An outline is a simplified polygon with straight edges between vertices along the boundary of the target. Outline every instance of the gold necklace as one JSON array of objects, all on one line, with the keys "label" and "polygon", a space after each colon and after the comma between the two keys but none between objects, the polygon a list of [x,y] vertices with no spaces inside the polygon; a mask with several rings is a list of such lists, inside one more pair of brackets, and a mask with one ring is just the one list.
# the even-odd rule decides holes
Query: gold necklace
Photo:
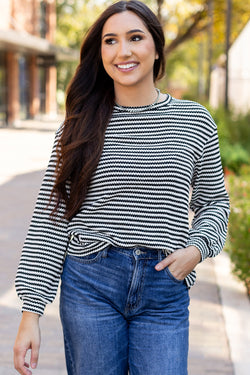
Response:
[{"label": "gold necklace", "polygon": [[158,102],[160,95],[160,90],[157,88],[155,88],[156,92],[157,92],[157,96],[154,102],[150,104],[145,106],[133,107],[119,105],[119,104],[115,102],[115,106],[120,110],[130,112],[141,112],[145,110],[147,110],[154,106]]}]

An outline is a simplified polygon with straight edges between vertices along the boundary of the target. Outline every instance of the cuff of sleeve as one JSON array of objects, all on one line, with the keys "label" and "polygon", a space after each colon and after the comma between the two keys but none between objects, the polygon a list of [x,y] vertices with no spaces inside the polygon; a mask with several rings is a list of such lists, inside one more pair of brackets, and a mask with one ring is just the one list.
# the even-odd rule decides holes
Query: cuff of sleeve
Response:
[{"label": "cuff of sleeve", "polygon": [[208,256],[206,241],[205,241],[201,238],[192,238],[188,240],[187,245],[188,246],[193,246],[197,247],[201,254],[201,262],[205,260]]},{"label": "cuff of sleeve", "polygon": [[26,311],[36,313],[40,315],[43,315],[46,304],[42,303],[43,302],[25,300],[23,303],[22,310],[22,312]]}]

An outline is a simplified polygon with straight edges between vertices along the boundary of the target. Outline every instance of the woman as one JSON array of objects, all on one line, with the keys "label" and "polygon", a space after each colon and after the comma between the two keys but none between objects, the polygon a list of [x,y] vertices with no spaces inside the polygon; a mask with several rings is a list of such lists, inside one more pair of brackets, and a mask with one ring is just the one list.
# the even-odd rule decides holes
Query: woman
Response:
[{"label": "woman", "polygon": [[[67,369],[69,375],[126,375],[181,375],[187,374],[189,289],[195,281],[195,267],[199,262],[220,252],[225,240],[229,208],[228,196],[225,190],[217,137],[216,125],[204,107],[191,101],[177,100],[155,89],[155,82],[164,72],[164,35],[156,16],[139,0],[117,2],[106,9],[89,31],[82,46],[80,62],[67,93],[65,122],[57,133],[51,159],[38,198],[29,231],[24,245],[16,280],[17,293],[23,300],[23,315],[14,349],[15,368],[23,375],[31,373],[25,360],[26,350],[31,349],[30,368],[36,368],[40,341],[39,320],[47,303],[53,301],[61,275],[60,312],[64,335]],[[195,213],[191,229],[188,220],[189,206]],[[190,185],[193,190],[189,205]]]}]

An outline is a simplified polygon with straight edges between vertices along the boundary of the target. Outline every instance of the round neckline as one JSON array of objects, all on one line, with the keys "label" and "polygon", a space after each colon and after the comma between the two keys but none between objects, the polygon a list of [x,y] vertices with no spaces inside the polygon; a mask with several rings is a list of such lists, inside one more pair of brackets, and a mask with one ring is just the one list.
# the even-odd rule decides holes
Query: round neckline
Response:
[{"label": "round neckline", "polygon": [[171,98],[170,94],[165,94],[166,96],[167,97],[163,100],[154,104],[154,105],[151,104],[143,106],[125,106],[117,105],[115,102],[114,107],[115,110],[122,112],[127,112],[133,114],[140,113],[149,110],[153,110],[165,104],[167,104],[171,101],[172,97]]}]

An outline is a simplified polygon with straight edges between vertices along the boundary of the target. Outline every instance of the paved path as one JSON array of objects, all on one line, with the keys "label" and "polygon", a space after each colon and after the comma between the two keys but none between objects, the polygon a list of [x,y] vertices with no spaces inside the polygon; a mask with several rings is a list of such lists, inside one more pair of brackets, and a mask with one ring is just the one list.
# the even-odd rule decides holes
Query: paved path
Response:
[{"label": "paved path", "polygon": [[[47,164],[54,136],[54,131],[58,126],[59,122],[45,124],[24,122],[24,129],[0,129],[0,247],[1,251],[0,274],[0,375],[15,375],[12,364],[12,349],[21,314],[19,308],[20,304],[15,294],[13,283],[23,241],[25,237],[38,191],[45,168]],[[208,260],[198,266],[198,281],[191,291],[190,320],[191,324],[190,335],[190,350],[189,375],[245,375],[249,372],[235,373],[233,364],[231,360],[231,347],[226,330],[225,317],[220,295],[220,286],[218,285],[214,260]],[[42,344],[40,353],[39,368],[33,374],[46,375],[66,375],[64,360],[62,334],[58,314],[58,298],[54,304],[48,306],[46,315],[41,318]],[[242,295],[241,300],[246,297]]]}]

